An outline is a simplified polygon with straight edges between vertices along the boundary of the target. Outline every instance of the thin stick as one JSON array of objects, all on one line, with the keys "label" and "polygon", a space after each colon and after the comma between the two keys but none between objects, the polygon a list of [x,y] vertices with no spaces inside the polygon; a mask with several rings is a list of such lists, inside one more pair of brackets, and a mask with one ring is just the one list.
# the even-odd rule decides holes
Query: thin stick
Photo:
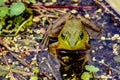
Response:
[{"label": "thin stick", "polygon": [[3,57],[4,60],[6,65],[7,65],[7,68],[9,72],[10,77],[11,75],[12,80],[16,80],[14,77],[10,67],[6,58],[2,50],[3,49],[0,49],[1,53],[2,53]]},{"label": "thin stick", "polygon": [[0,44],[10,51],[10,54],[14,57],[19,61],[21,62],[19,63],[21,63],[25,66],[30,67],[30,65],[26,62],[20,58],[19,58],[17,54],[14,53],[19,53],[14,51],[7,45],[9,44],[5,43],[0,37]]},{"label": "thin stick", "polygon": [[67,6],[63,6],[51,5],[42,5],[38,3],[31,6],[33,7],[37,6],[41,7],[42,6],[46,8],[67,8],[71,9],[76,8],[88,8],[86,9],[91,8],[93,7],[91,6],[69,6],[65,5]]},{"label": "thin stick", "polygon": [[[21,74],[25,76],[30,76],[35,74],[31,72],[27,72],[20,70],[16,69],[12,69],[11,67],[11,71],[17,73]],[[4,70],[9,71],[8,67],[6,66],[0,65],[0,69]]]}]

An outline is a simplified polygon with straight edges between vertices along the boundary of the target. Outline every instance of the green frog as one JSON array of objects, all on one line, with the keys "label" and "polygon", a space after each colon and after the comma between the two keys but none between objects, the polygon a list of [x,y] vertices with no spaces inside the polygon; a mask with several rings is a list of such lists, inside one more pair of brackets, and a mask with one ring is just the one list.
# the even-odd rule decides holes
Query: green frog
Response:
[{"label": "green frog", "polygon": [[[55,24],[53,24],[52,30],[48,32],[49,42],[50,42],[48,46],[50,47],[48,48],[50,53],[52,53],[57,56],[60,62],[62,67],[61,66],[61,71],[62,75],[67,74],[66,78],[65,75],[63,78],[64,80],[69,79],[73,79],[73,76],[71,75],[75,75],[74,79],[76,80],[80,80],[80,76],[86,71],[85,68],[85,64],[86,66],[88,59],[87,61],[87,57],[85,51],[89,50],[91,48],[91,44],[89,42],[89,38],[90,38],[88,33],[84,25],[86,24],[90,26],[90,28],[91,28],[97,32],[101,31],[100,30],[100,29],[96,27],[96,25],[92,22],[88,20],[87,20],[81,16],[79,17],[81,18],[76,18],[66,19],[68,18],[68,14],[64,16]],[[61,28],[60,24],[64,24],[63,25]],[[64,19],[66,20],[63,20]]]}]

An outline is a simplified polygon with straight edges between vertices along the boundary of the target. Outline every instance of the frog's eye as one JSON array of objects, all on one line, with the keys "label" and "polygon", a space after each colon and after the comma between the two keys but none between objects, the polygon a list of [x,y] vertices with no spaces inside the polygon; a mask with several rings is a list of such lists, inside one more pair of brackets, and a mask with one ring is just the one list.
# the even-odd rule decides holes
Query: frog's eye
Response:
[{"label": "frog's eye", "polygon": [[63,32],[61,35],[62,39],[65,39],[65,37],[68,33],[68,30],[67,32]]},{"label": "frog's eye", "polygon": [[79,32],[79,35],[80,39],[83,39],[84,35],[83,32]]},{"label": "frog's eye", "polygon": [[65,35],[62,33],[61,35],[62,39],[65,39]]}]

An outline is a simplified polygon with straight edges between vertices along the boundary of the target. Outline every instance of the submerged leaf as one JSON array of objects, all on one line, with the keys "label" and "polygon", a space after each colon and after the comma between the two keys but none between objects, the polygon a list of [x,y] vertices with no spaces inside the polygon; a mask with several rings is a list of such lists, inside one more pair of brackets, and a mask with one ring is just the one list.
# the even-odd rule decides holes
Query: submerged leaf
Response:
[{"label": "submerged leaf", "polygon": [[[56,80],[62,80],[61,75],[59,71],[60,67],[60,63],[58,61],[56,56],[52,55],[53,54],[46,51],[40,51],[38,54],[37,58],[39,63],[39,71],[49,78],[49,80],[53,80],[54,77],[55,79]],[[51,75],[53,76],[50,76]]]},{"label": "submerged leaf", "polygon": [[3,76],[8,74],[10,72],[0,69],[0,76]]},{"label": "submerged leaf", "polygon": [[120,55],[116,56],[113,58],[115,60],[113,61],[120,62]]}]

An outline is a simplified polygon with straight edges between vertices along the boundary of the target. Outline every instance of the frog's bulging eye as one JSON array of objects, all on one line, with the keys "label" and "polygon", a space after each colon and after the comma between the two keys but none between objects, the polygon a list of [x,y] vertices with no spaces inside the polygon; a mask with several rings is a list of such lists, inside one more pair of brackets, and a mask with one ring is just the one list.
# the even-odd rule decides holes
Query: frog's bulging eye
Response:
[{"label": "frog's bulging eye", "polygon": [[62,33],[61,35],[62,39],[65,39],[65,35]]},{"label": "frog's bulging eye", "polygon": [[65,39],[65,36],[70,33],[67,31],[65,33],[64,31],[61,35],[62,39]]},{"label": "frog's bulging eye", "polygon": [[83,32],[79,32],[80,39],[83,39],[84,35]]}]

